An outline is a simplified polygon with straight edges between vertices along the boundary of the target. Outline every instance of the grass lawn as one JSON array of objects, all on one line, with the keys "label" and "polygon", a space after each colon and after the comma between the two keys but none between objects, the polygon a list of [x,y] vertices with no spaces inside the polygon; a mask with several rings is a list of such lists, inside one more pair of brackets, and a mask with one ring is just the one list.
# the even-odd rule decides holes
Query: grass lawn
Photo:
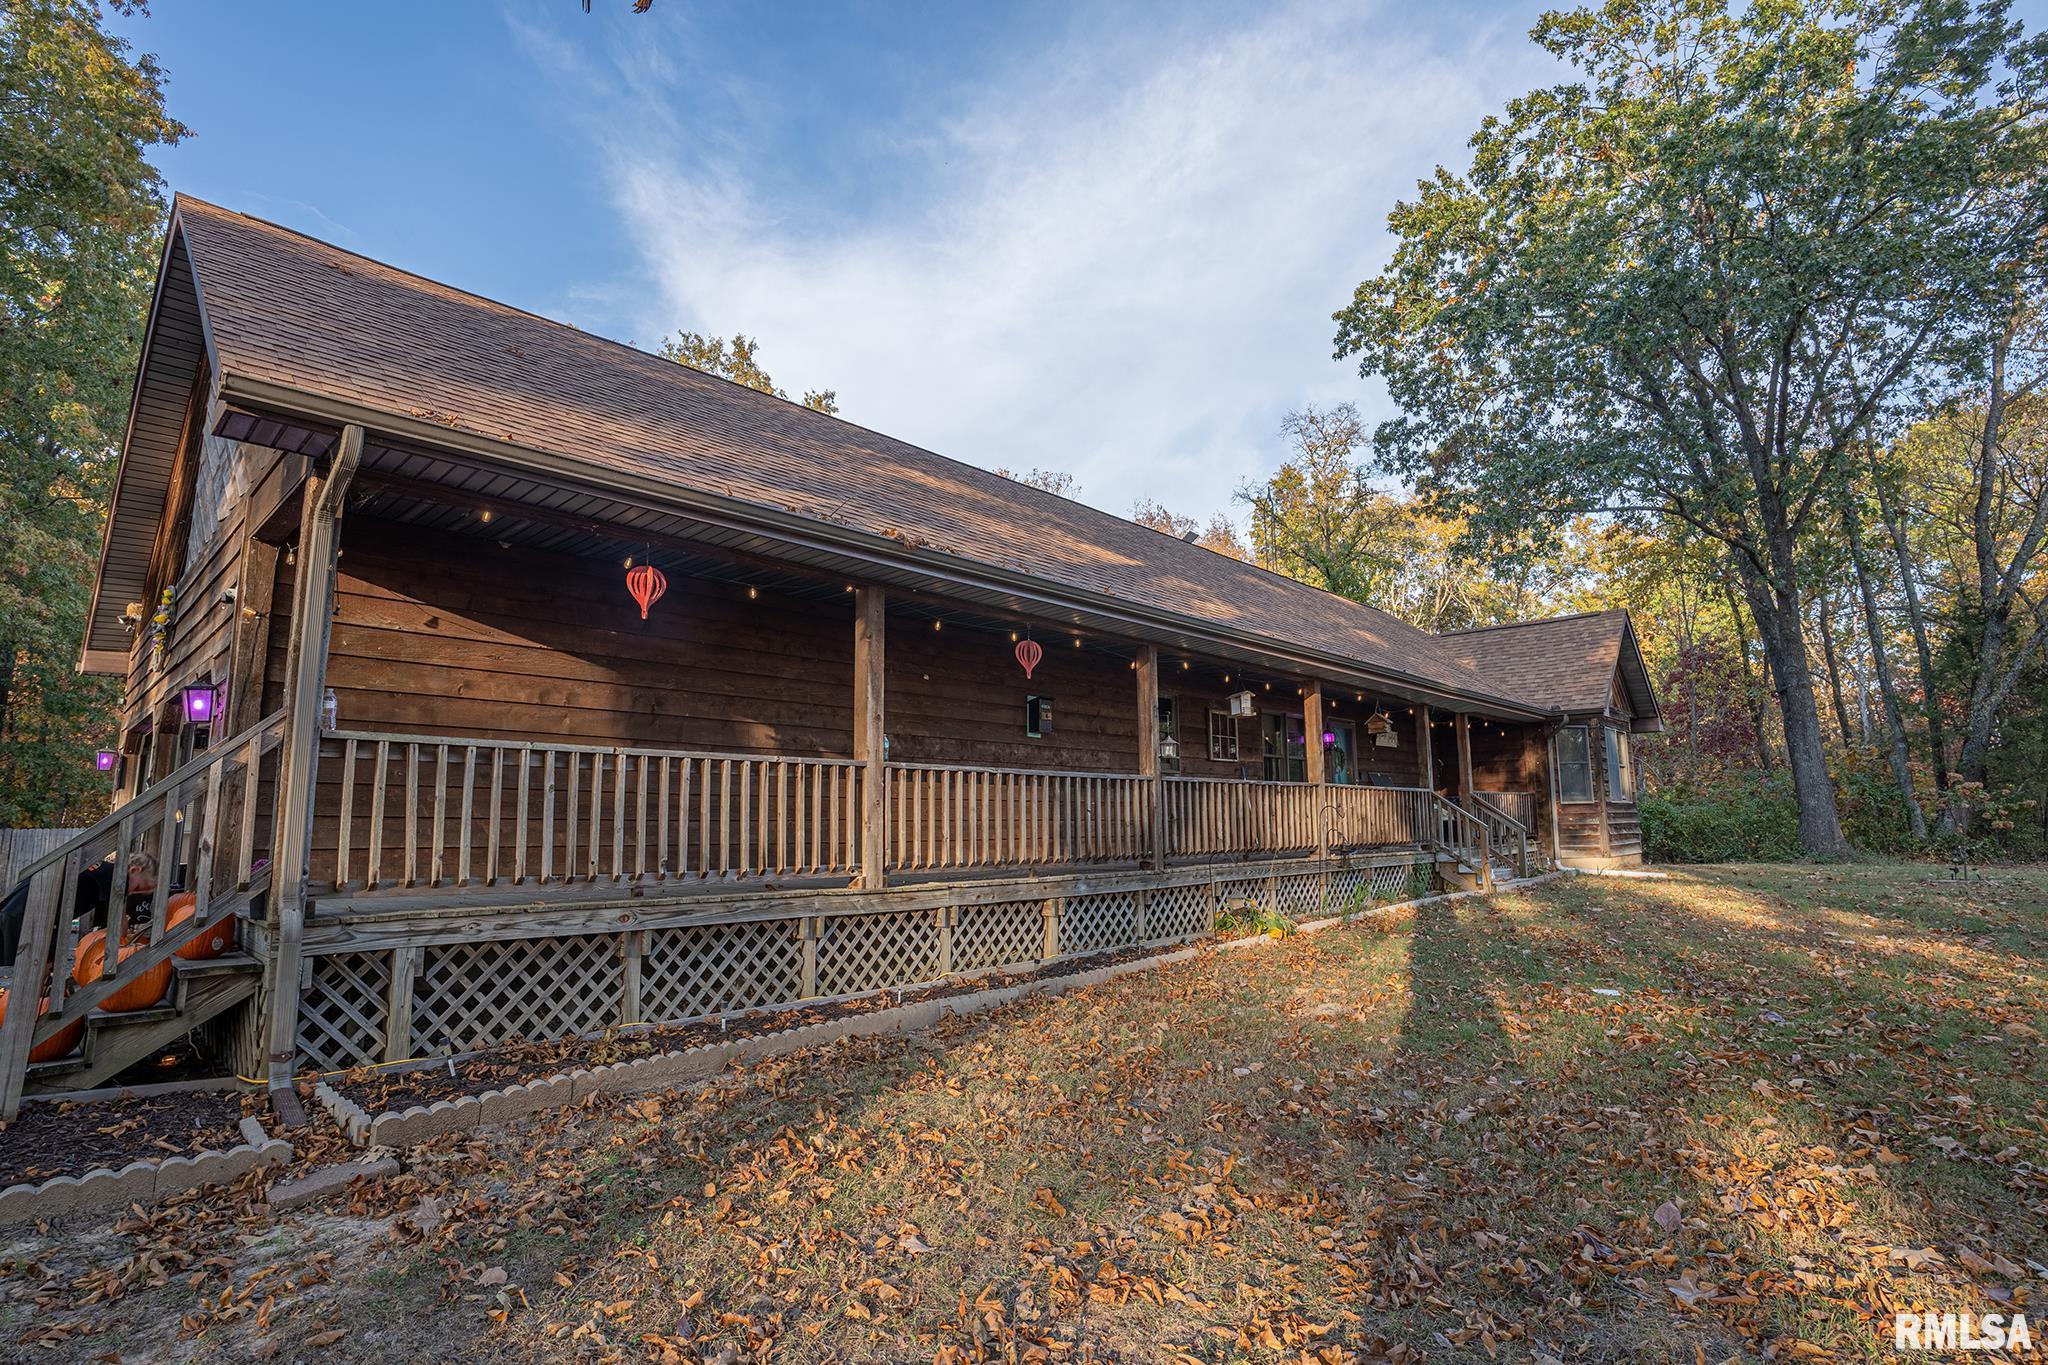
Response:
[{"label": "grass lawn", "polygon": [[1687,870],[1664,880],[1572,878],[1519,893],[1424,907],[1390,926],[1351,927],[1126,977],[1103,988],[952,1023],[929,1036],[848,1044],[735,1072],[703,1090],[627,1099],[413,1150],[401,1177],[276,1219],[255,1207],[260,1188],[1,1243],[0,1351],[41,1359],[696,1360],[1562,1360],[1889,1359],[1893,1309],[2012,1312],[2034,1300],[2037,1345],[2048,1324],[2048,869],[1998,870],[1966,889],[1924,866],[1740,867]]}]

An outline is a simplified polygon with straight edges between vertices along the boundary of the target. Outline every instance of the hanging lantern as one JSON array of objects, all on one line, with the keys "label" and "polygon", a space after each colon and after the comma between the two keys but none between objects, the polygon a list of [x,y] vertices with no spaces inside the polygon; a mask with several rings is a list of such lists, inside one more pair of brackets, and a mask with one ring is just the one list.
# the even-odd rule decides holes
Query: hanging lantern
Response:
[{"label": "hanging lantern", "polygon": [[663,596],[667,587],[667,580],[660,570],[649,564],[642,563],[628,570],[626,577],[628,591],[639,606],[642,621],[648,619],[648,611],[652,604]]},{"label": "hanging lantern", "polygon": [[1014,653],[1028,680],[1032,677],[1033,672],[1043,657],[1043,648],[1036,642],[1028,638],[1016,644]]},{"label": "hanging lantern", "polygon": [[182,704],[186,721],[193,726],[210,725],[214,718],[218,700],[216,689],[211,684],[196,684],[183,688],[182,693]]},{"label": "hanging lantern", "polygon": [[95,765],[96,769],[101,772],[111,772],[116,768],[117,756],[115,751],[101,750],[96,752]]}]

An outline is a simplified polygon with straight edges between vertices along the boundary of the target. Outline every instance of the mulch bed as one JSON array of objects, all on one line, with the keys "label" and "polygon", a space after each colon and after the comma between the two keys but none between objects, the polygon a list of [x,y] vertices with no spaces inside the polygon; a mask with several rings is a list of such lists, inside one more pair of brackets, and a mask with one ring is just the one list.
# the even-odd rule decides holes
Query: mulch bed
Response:
[{"label": "mulch bed", "polygon": [[101,1167],[117,1170],[135,1160],[152,1160],[232,1147],[243,1141],[238,1124],[243,1114],[260,1112],[263,1097],[230,1091],[188,1091],[143,1098],[129,1096],[89,1101],[41,1101],[25,1104],[15,1120],[0,1125],[0,1188],[67,1175],[76,1177]]},{"label": "mulch bed", "polygon": [[758,1010],[736,1018],[671,1025],[652,1025],[590,1038],[573,1038],[551,1043],[511,1042],[478,1057],[411,1069],[380,1072],[364,1069],[328,1079],[333,1087],[371,1115],[471,1096],[569,1071],[682,1050],[724,1039],[742,1038],[804,1026],[868,1012],[1006,987],[1044,978],[1064,976],[1174,950],[1140,946],[1113,950],[1015,972],[994,972],[900,992],[890,989],[853,999],[822,1004]]}]

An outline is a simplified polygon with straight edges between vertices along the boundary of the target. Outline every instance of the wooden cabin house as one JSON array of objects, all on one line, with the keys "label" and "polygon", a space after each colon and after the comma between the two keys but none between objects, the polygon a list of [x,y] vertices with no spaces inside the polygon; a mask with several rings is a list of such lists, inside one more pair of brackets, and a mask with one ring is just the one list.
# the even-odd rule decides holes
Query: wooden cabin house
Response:
[{"label": "wooden cabin house", "polygon": [[[15,982],[47,979],[48,1012],[13,1011],[0,1028],[0,1112],[29,1092],[100,1082],[179,1031],[203,1027],[234,1071],[285,1088],[297,1074],[813,998],[1210,933],[1219,911],[1254,901],[1303,917],[1399,897],[1440,879],[1482,885],[1554,860],[1604,865],[1637,859],[1628,735],[1658,726],[1656,703],[1620,612],[1435,638],[1375,610],[866,429],[184,197],[169,225],[81,666],[126,678],[114,813],[35,865]],[[166,869],[132,949],[79,978],[71,887],[80,868],[137,849]],[[169,963],[164,1002],[127,1019],[104,1006]],[[220,921],[238,925],[239,952],[197,962],[179,954]]]}]

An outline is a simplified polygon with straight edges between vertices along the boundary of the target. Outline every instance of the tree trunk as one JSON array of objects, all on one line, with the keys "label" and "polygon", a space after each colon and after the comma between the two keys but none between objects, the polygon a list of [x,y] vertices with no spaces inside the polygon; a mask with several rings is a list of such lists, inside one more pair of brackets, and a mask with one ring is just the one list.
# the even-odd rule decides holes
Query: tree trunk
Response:
[{"label": "tree trunk", "polygon": [[1840,737],[1845,749],[1854,745],[1843,691],[1839,664],[1830,617],[1832,604],[1826,597],[1817,597],[1815,601],[1817,629],[1822,648],[1831,698]]},{"label": "tree trunk", "polygon": [[1737,633],[1746,692],[1746,701],[1752,723],[1759,770],[1768,772],[1773,766],[1762,696],[1769,681],[1767,661],[1765,685],[1759,685],[1753,677],[1748,626],[1740,599],[1728,578],[1724,577],[1720,583],[1732,621]]},{"label": "tree trunk", "polygon": [[1828,767],[1813,674],[1807,653],[1798,596],[1792,532],[1782,526],[1769,534],[1773,581],[1767,580],[1747,557],[1738,557],[1746,593],[1775,682],[1789,768],[1793,779],[1802,847],[1817,857],[1838,857],[1849,851],[1841,829],[1838,807]]},{"label": "tree trunk", "polygon": [[1897,564],[1909,627],[1914,638],[1922,695],[1921,709],[1926,722],[1931,766],[1936,792],[1945,792],[1949,784],[1945,729],[1942,722],[1932,654],[1910,548],[1905,534],[1903,517],[1887,492],[1885,482],[1873,459],[1873,484],[1877,492],[1879,509]]},{"label": "tree trunk", "polygon": [[1889,737],[1889,764],[1906,810],[1910,830],[1916,841],[1927,838],[1926,818],[1914,792],[1907,735],[1898,702],[1883,634],[1877,598],[1866,561],[1854,491],[1845,487],[1843,519],[1850,550],[1850,556],[1861,598],[1868,642]]}]

